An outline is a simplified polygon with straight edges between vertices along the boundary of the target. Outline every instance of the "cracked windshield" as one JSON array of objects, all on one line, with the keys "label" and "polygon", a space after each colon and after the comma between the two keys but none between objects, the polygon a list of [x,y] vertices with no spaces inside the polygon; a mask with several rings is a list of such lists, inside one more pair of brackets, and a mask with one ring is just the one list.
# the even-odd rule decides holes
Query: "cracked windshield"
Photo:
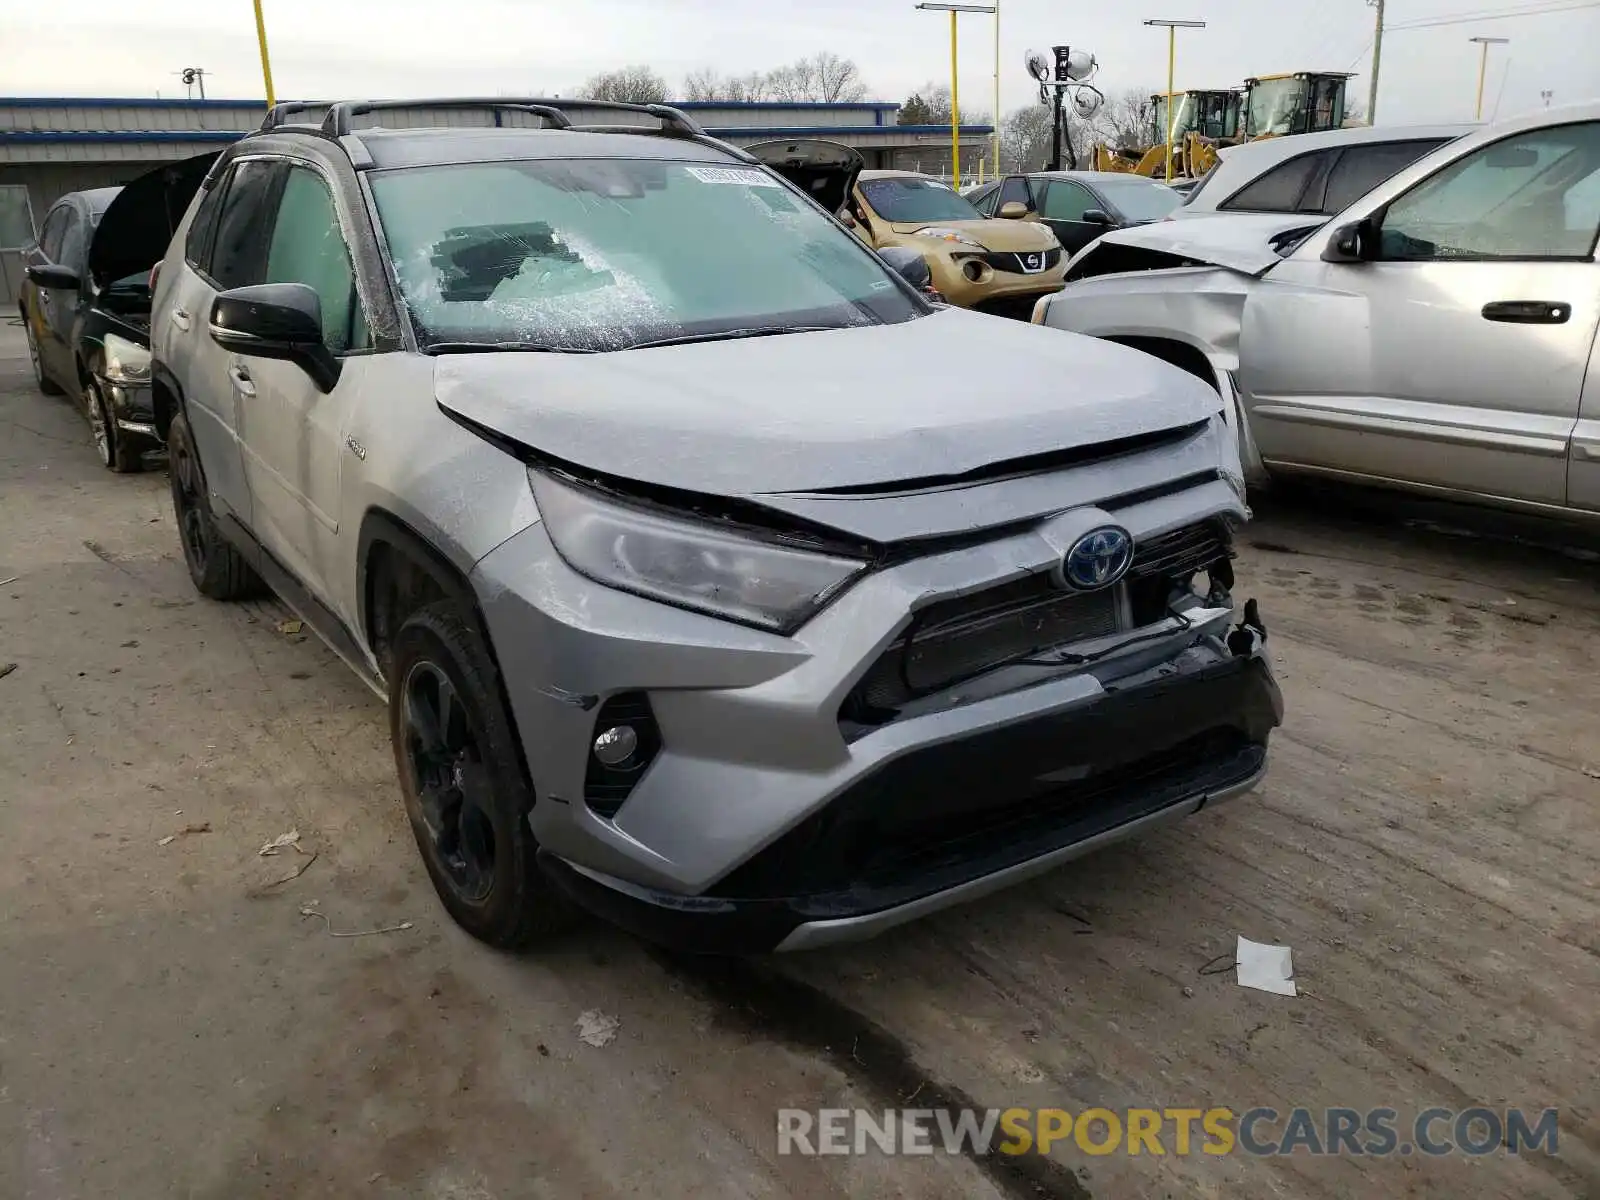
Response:
[{"label": "cracked windshield", "polygon": [[923,312],[882,265],[818,210],[761,169],[653,160],[563,160],[473,164],[386,172],[376,176],[372,187],[419,346],[438,349],[463,343],[584,352],[627,349],[662,339],[683,340],[893,323]]}]

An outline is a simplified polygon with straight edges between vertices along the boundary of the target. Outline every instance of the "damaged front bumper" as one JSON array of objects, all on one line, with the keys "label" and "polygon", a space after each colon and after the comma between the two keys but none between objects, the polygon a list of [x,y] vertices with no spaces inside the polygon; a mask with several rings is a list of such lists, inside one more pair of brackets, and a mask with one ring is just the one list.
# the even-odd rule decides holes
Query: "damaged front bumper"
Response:
[{"label": "damaged front bumper", "polygon": [[[1116,509],[1077,508],[991,542],[899,562],[870,573],[790,636],[744,627],[592,584],[559,559],[542,524],[520,533],[479,562],[474,579],[537,799],[529,818],[549,877],[581,905],[648,937],[698,951],[756,952],[858,938],[1004,885],[1249,788],[1263,771],[1268,737],[1283,708],[1258,632],[1234,627],[1225,529],[1246,515],[1234,489],[1215,479]],[[1131,531],[1137,550],[1123,583],[1091,593],[1065,593],[1049,575],[1078,535],[1113,518]],[[621,769],[600,762],[601,737],[626,725],[632,752]],[[1210,577],[1207,599],[1185,586],[1196,570]],[[1015,639],[1044,649],[1015,654]]]},{"label": "damaged front bumper", "polygon": [[1024,717],[960,739],[933,742],[872,769],[808,819],[702,895],[687,896],[641,886],[540,852],[546,874],[577,904],[648,939],[688,951],[738,954],[807,949],[875,936],[887,929],[1016,884],[1117,841],[1177,820],[1250,790],[1265,772],[1268,734],[1282,721],[1282,696],[1259,649],[1238,656],[1216,643],[1200,646],[1091,700]]}]

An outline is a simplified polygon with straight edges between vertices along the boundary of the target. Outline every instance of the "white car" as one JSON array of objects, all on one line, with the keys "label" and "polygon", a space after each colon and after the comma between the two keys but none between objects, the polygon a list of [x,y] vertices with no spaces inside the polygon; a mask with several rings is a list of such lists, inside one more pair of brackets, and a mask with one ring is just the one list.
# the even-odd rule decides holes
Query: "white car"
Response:
[{"label": "white car", "polygon": [[1392,177],[1331,219],[1299,214],[1221,215],[1110,232],[1070,262],[1065,289],[1036,306],[1035,322],[1128,344],[1185,367],[1219,389],[1236,425],[1247,476],[1254,481],[1294,473],[1338,478],[1530,512],[1600,519],[1600,288],[1600,101],[1502,122],[1457,139]]},{"label": "white car", "polygon": [[1219,150],[1219,162],[1189,193],[1185,204],[1171,213],[1171,219],[1182,220],[1222,212],[1293,213],[1329,215],[1340,211],[1407,166],[1445,144],[1479,127],[1472,124],[1402,127],[1351,127],[1293,136],[1267,138]]}]

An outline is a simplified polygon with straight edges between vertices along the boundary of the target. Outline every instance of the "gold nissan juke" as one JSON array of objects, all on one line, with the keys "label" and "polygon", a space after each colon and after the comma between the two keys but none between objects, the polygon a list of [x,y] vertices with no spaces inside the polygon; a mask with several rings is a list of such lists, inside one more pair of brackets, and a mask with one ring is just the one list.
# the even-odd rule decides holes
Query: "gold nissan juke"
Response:
[{"label": "gold nissan juke", "polygon": [[1027,214],[1022,204],[1006,205],[997,218],[986,218],[949,186],[934,178],[910,172],[873,170],[860,172],[844,218],[867,243],[879,251],[895,245],[921,251],[932,275],[932,285],[952,304],[987,312],[1026,317],[1038,298],[1063,288],[1066,255],[1048,226],[1018,219]]}]

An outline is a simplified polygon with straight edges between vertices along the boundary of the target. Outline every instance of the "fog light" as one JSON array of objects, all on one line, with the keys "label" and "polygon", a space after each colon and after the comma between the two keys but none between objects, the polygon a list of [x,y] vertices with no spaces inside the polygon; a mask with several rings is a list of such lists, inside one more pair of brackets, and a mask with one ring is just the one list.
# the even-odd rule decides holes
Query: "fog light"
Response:
[{"label": "fog light", "polygon": [[620,725],[607,728],[594,739],[593,754],[600,763],[608,767],[620,767],[627,763],[634,755],[638,747],[638,735],[631,726]]},{"label": "fog light", "polygon": [[975,259],[969,259],[962,264],[962,272],[967,279],[972,282],[977,282],[983,277],[983,264]]}]

